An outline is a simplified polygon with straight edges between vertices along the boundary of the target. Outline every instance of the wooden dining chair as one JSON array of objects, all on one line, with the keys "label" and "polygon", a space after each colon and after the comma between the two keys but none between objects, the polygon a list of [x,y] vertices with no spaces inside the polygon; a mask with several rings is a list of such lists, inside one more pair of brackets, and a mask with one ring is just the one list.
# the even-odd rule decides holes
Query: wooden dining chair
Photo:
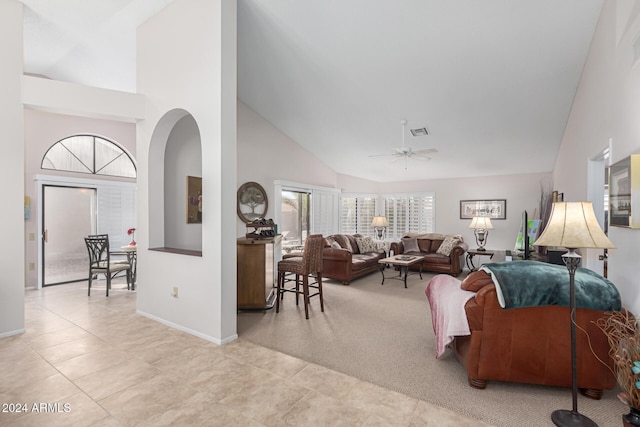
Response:
[{"label": "wooden dining chair", "polygon": [[129,279],[131,275],[131,266],[128,262],[118,261],[112,261],[110,255],[108,235],[89,235],[85,240],[89,256],[89,267],[88,290],[89,297],[94,275],[100,274],[104,274],[106,278],[106,296],[108,297],[111,286],[111,282],[114,276],[122,271],[126,271],[127,275],[127,287],[130,287]]},{"label": "wooden dining chair", "polygon": [[[309,319],[309,309],[310,297],[319,296],[320,301],[321,311],[324,312],[324,308],[322,282],[322,267],[324,240],[322,234],[310,235],[306,240],[302,255],[300,256],[287,257],[278,262],[278,274],[276,300],[276,313],[279,313],[280,302],[283,298],[285,292],[292,292],[296,294],[296,305],[298,305],[299,297],[302,294],[304,302],[306,319]],[[284,287],[286,282],[295,281],[295,286],[288,288]],[[295,275],[295,280],[287,280],[286,275]],[[317,292],[310,294],[310,289],[317,289]],[[309,276],[315,277],[315,281],[309,281]],[[302,292],[300,290],[301,279],[302,277]]]}]

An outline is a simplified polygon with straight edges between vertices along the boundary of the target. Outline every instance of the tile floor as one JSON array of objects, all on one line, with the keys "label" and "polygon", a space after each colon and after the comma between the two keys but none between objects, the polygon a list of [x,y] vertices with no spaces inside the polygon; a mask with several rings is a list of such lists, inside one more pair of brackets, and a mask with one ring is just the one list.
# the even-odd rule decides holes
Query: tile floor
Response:
[{"label": "tile floor", "polygon": [[26,291],[25,304],[27,333],[0,339],[0,425],[5,426],[234,426],[481,426],[485,424],[383,388],[266,348],[239,339],[224,346],[217,345],[135,314],[136,294],[117,284],[108,299],[104,295],[104,287],[92,288],[92,296],[87,298],[85,282]]}]

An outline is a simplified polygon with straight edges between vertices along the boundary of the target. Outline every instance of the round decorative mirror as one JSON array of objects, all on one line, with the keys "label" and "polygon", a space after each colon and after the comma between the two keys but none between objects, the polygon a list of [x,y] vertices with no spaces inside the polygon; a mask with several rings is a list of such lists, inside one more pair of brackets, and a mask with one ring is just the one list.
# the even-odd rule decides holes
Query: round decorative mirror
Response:
[{"label": "round decorative mirror", "polygon": [[238,189],[237,196],[237,212],[239,217],[246,223],[250,223],[259,218],[264,218],[267,212],[268,204],[268,200],[267,195],[263,187],[259,184],[255,182],[247,182]]}]

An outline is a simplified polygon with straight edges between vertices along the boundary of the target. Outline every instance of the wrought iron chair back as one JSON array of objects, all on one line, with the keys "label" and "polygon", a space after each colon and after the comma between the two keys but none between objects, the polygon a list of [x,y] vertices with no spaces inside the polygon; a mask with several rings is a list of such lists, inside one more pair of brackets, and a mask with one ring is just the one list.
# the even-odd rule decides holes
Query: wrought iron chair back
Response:
[{"label": "wrought iron chair back", "polygon": [[107,284],[106,289],[106,296],[109,296],[109,292],[111,287],[111,281],[114,276],[120,272],[125,271],[127,275],[127,285],[130,286],[130,271],[131,267],[129,263],[118,261],[111,261],[110,255],[108,235],[105,234],[101,235],[91,235],[85,238],[85,242],[87,247],[89,258],[88,295],[90,295],[91,288],[94,275],[101,274],[105,274]]}]

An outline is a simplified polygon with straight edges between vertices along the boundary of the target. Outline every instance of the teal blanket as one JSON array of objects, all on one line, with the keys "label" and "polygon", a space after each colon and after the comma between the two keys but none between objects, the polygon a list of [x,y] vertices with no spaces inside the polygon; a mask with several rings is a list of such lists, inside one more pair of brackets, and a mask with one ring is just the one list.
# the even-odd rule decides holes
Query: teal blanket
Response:
[{"label": "teal blanket", "polygon": [[[503,299],[500,304],[505,308],[513,308],[552,305],[570,306],[570,279],[568,269],[564,266],[532,261],[514,261],[498,263],[486,263],[480,268],[491,274],[496,285],[499,300],[501,291]],[[576,307],[606,311],[619,311],[621,307],[621,300],[617,288],[608,280],[587,268],[578,268],[575,275],[575,285]]]}]

